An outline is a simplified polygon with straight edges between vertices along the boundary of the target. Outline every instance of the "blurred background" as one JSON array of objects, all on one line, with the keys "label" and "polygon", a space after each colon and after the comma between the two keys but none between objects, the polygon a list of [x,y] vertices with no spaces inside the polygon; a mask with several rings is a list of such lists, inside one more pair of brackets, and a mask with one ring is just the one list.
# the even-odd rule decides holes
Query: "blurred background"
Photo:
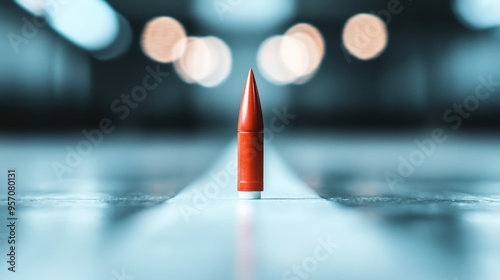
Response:
[{"label": "blurred background", "polygon": [[[120,129],[197,130],[216,128],[232,132],[235,128],[241,94],[248,69],[254,67],[266,118],[271,117],[272,109],[287,106],[287,110],[299,116],[290,127],[297,128],[344,129],[414,129],[443,125],[443,112],[473,93],[479,83],[478,77],[500,77],[500,30],[500,5],[494,0],[416,1],[289,1],[285,0],[263,1],[224,0],[212,1],[113,1],[17,0],[0,3],[0,81],[0,113],[2,130],[24,132],[66,131],[97,127],[101,118],[108,117],[114,121],[124,113],[112,112],[112,103],[118,99],[117,108],[125,104],[121,95],[130,95],[135,86],[141,85],[149,67],[170,73],[168,77],[149,93],[120,125]],[[499,116],[500,95],[493,94],[470,118],[464,119],[463,129],[481,129],[495,132]],[[358,36],[359,28],[347,29],[346,22],[360,13],[376,14],[382,25],[373,25],[374,34]],[[351,47],[342,40],[350,36],[361,45]]]},{"label": "blurred background", "polygon": [[[119,276],[126,273],[141,279],[304,279],[291,272],[298,263],[318,279],[497,279],[499,274],[500,146],[498,131],[500,99],[500,0],[350,0],[176,0],[15,0],[0,2],[0,184],[7,182],[6,170],[17,169],[18,274],[10,273],[1,259],[0,279],[132,279]],[[236,128],[242,90],[250,67],[255,71],[266,126],[265,189],[262,200],[249,202],[236,200]],[[323,241],[327,239],[340,245],[324,263],[309,257]],[[6,188],[0,193],[0,222],[8,218]],[[8,232],[0,226],[0,254],[6,258]]]}]

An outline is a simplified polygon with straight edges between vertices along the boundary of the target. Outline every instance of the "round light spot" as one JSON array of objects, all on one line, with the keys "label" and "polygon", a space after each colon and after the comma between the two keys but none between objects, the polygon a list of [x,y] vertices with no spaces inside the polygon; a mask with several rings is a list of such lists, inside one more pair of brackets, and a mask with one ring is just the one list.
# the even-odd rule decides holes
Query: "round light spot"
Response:
[{"label": "round light spot", "polygon": [[182,72],[187,76],[190,81],[198,82],[208,77],[212,72],[215,66],[214,57],[210,54],[212,54],[210,45],[202,38],[192,37],[188,37],[184,53],[177,63]]},{"label": "round light spot", "polygon": [[65,5],[59,4],[55,7],[53,1],[46,2],[44,6],[44,11],[52,28],[64,37],[76,45],[88,51],[96,51],[104,49],[112,44],[118,35],[119,29],[119,19],[117,14],[109,4],[105,1],[74,0],[72,1],[64,1]]},{"label": "round light spot", "polygon": [[310,24],[306,23],[300,23],[295,25],[286,31],[285,36],[297,39],[304,44],[307,50],[308,60],[308,67],[301,76],[309,76],[317,70],[324,56],[325,52],[325,44],[324,39],[320,31],[316,28]]},{"label": "round light spot", "polygon": [[496,0],[455,0],[453,3],[453,9],[455,13],[459,20],[469,27],[473,29],[484,29],[489,28],[496,27],[500,26],[500,1]]},{"label": "round light spot", "polygon": [[259,69],[265,78],[273,84],[282,85],[292,83],[299,76],[295,74],[284,64],[281,53],[282,47],[283,36],[272,36],[263,42],[259,48],[257,56],[257,64]]},{"label": "round light spot", "polygon": [[15,0],[16,3],[29,12],[37,16],[43,16],[43,13],[46,0]]},{"label": "round light spot", "polygon": [[367,60],[372,59],[380,55],[386,47],[388,39],[388,32],[385,23],[377,16],[370,14],[357,14],[349,19],[344,26],[342,40],[343,38],[343,43],[347,50],[354,56],[362,60]]},{"label": "round light spot", "polygon": [[174,61],[174,69],[180,78],[185,82],[191,84],[196,82],[191,78],[189,76],[184,70],[182,67],[179,58],[179,60]]},{"label": "round light spot", "polygon": [[272,83],[280,85],[293,83],[298,84],[302,84],[310,80],[318,70],[325,53],[325,44],[324,39],[320,31],[309,23],[298,23],[287,30],[283,36],[274,36],[269,38],[261,44],[257,57],[258,66],[264,77]]},{"label": "round light spot", "polygon": [[185,51],[187,42],[186,40],[186,33],[182,24],[175,19],[170,17],[158,17],[147,22],[143,31],[141,41],[143,51],[147,56],[156,61],[164,63],[172,62],[180,58]]},{"label": "round light spot", "polygon": [[232,64],[232,59],[231,52],[228,46],[220,39],[216,37],[206,37],[202,39],[208,46],[210,50],[211,61],[212,61],[211,73],[206,76],[206,77],[199,81],[199,84],[208,87],[213,87],[218,85],[224,81],[229,75],[231,70]]},{"label": "round light spot", "polygon": [[307,47],[305,43],[301,40],[295,37],[287,36],[282,36],[281,39],[280,53],[281,59],[284,64],[297,78],[304,75],[309,71],[310,59],[310,55]]}]

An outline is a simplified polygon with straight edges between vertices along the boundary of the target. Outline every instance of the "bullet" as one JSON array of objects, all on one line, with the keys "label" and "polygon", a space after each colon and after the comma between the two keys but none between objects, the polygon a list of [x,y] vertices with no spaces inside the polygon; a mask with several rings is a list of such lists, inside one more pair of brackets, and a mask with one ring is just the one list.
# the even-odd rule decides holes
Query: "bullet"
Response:
[{"label": "bullet", "polygon": [[263,158],[264,146],[263,137],[264,127],[261,106],[257,87],[252,69],[250,69],[248,75],[241,100],[238,124],[238,193],[240,199],[260,199],[263,188]]}]

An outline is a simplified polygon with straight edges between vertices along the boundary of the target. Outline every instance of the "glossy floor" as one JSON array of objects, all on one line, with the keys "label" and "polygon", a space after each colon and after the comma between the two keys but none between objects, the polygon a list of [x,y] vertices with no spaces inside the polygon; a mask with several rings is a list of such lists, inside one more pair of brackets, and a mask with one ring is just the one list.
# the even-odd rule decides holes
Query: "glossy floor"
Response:
[{"label": "glossy floor", "polygon": [[[267,143],[265,159],[265,191],[260,201],[237,201],[235,170],[236,154],[235,142],[213,137],[195,135],[191,137],[122,137],[104,141],[59,181],[51,166],[54,161],[65,163],[66,146],[79,143],[73,139],[48,139],[22,142],[4,138],[0,150],[3,159],[0,168],[16,167],[18,171],[18,222],[17,273],[10,273],[4,260],[0,268],[0,279],[327,279],[497,279],[500,274],[500,181],[497,176],[500,165],[500,142],[486,137],[479,139],[456,138],[439,147],[401,183],[389,185],[384,176],[386,171],[397,173],[399,155],[408,156],[415,148],[411,137],[396,139],[391,137],[348,135],[283,136]],[[2,258],[6,260],[6,230],[0,230]],[[5,191],[1,196],[0,220],[6,222]]]}]

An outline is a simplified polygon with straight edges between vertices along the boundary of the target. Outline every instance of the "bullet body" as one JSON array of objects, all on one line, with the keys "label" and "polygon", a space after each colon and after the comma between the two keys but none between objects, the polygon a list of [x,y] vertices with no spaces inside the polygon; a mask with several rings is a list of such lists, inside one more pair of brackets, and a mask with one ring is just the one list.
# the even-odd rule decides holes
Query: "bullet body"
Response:
[{"label": "bullet body", "polygon": [[253,199],[260,198],[260,194],[263,190],[264,143],[263,138],[263,133],[264,129],[259,95],[252,70],[250,70],[248,76],[242,98],[238,123],[238,189],[240,198]]},{"label": "bullet body", "polygon": [[264,149],[263,142],[263,132],[250,132],[238,131],[238,151],[239,149],[238,158],[238,191],[263,191],[263,153]]}]

